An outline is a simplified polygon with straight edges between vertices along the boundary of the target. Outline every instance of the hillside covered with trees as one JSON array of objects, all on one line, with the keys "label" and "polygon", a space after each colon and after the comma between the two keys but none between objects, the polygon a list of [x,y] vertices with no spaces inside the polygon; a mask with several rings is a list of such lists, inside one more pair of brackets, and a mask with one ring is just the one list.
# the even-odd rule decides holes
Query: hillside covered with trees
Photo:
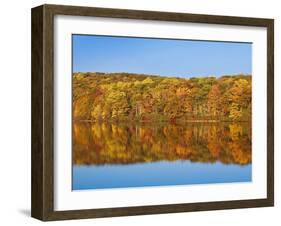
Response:
[{"label": "hillside covered with trees", "polygon": [[176,122],[187,121],[251,121],[251,99],[252,81],[250,75],[240,75],[216,77],[200,77],[187,79],[183,78],[168,77],[125,73],[73,73],[73,120],[110,121],[162,121]]}]

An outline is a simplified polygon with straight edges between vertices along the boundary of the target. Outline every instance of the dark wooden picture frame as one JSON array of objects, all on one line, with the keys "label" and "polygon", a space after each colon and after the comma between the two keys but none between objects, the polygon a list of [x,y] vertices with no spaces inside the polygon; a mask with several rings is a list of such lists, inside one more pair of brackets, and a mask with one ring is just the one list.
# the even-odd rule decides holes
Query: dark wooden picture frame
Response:
[{"label": "dark wooden picture frame", "polygon": [[[134,215],[153,214],[226,209],[274,206],[274,19],[269,19],[203,15],[131,10],[69,6],[51,5],[43,5],[32,9],[32,122],[32,188],[31,213],[32,217],[45,221],[56,220],[108,217]],[[267,28],[267,198],[263,199],[255,199],[232,201],[205,202],[203,203],[184,203],[164,205],[128,207],[62,211],[54,211],[54,152],[53,148],[54,118],[54,60],[54,15],[87,16],[149,20],[164,21],[188,22],[214,24],[233,25],[263,27]]]}]

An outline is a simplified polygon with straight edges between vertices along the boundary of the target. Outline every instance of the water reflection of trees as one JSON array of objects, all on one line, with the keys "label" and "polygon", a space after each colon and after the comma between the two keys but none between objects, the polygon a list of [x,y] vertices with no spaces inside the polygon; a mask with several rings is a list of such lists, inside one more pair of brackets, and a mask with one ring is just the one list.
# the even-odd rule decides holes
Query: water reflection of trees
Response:
[{"label": "water reflection of trees", "polygon": [[90,123],[74,123],[73,130],[73,158],[74,164],[124,164],[148,162],[166,160],[170,161],[179,160],[190,160],[194,162],[203,162],[210,163],[218,161],[226,164],[231,163],[244,165],[251,163],[251,126],[248,124],[211,124],[197,123],[186,125],[164,124],[151,124],[147,125],[143,124],[135,124],[129,125],[124,124]]}]

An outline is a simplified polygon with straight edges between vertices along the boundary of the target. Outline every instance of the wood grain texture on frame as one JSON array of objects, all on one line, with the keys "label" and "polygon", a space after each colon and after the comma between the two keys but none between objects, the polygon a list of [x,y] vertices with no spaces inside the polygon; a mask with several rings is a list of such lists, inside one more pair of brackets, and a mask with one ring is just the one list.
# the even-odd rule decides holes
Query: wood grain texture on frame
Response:
[{"label": "wood grain texture on frame", "polygon": [[[45,221],[56,220],[91,218],[120,216],[150,214],[156,214],[181,212],[257,207],[274,206],[274,21],[270,19],[205,15],[146,11],[115,9],[83,7],[52,5],[43,5],[32,9],[32,108],[32,188],[31,213],[32,217]],[[118,18],[149,20],[204,23],[232,25],[267,27],[267,199],[261,199],[196,203],[184,203],[165,205],[112,208],[82,210],[60,211],[54,211],[54,152],[53,148],[54,120],[54,103],[53,99],[54,93],[54,82],[53,78],[54,74],[53,49],[54,47],[53,32],[54,15],[88,16]]]}]

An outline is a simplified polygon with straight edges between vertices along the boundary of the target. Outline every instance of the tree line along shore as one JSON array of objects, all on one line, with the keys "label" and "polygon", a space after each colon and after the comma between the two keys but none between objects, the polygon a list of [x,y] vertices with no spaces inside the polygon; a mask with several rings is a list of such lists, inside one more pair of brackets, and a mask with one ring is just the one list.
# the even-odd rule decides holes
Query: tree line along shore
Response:
[{"label": "tree line along shore", "polygon": [[198,122],[239,121],[250,122],[252,101],[251,95],[252,91],[252,80],[251,75],[230,75],[218,77],[200,77],[190,78],[168,77],[151,75],[124,73],[73,73],[73,119],[87,121],[108,121],[117,122],[121,121],[144,122]]}]

